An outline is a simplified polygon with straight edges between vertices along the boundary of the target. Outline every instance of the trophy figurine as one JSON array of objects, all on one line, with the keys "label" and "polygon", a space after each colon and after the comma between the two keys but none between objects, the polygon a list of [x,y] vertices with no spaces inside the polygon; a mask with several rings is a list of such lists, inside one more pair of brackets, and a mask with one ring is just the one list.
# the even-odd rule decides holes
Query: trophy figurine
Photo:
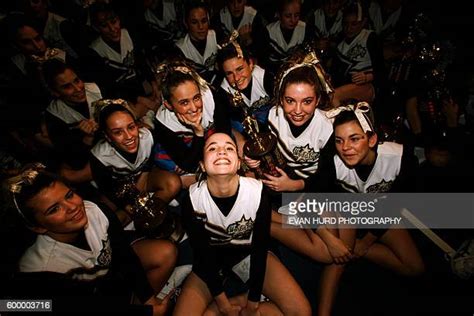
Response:
[{"label": "trophy figurine", "polygon": [[277,137],[269,132],[260,132],[257,120],[249,113],[249,110],[244,101],[241,93],[237,87],[233,88],[237,91],[232,96],[232,105],[241,109],[244,115],[244,119],[242,123],[245,132],[249,138],[244,145],[244,154],[253,159],[260,161],[260,166],[255,171],[258,178],[265,178],[264,174],[266,173],[274,176],[278,176],[280,175],[276,168],[276,167],[283,168],[286,163],[285,159],[282,155],[277,146]]},{"label": "trophy figurine", "polygon": [[117,198],[127,201],[131,201],[130,206],[125,208],[133,220],[136,230],[148,237],[163,239],[169,239],[172,241],[177,242],[184,236],[184,231],[178,218],[173,214],[167,211],[165,202],[154,196],[152,196],[147,192],[140,193],[133,181],[129,181],[122,184],[118,191],[116,193]]}]

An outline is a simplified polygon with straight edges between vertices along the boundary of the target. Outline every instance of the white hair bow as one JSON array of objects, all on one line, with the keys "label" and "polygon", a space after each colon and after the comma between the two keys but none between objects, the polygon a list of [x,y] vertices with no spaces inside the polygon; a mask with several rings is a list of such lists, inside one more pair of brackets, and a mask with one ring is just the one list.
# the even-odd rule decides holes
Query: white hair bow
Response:
[{"label": "white hair bow", "polygon": [[353,111],[362,128],[365,133],[369,131],[373,132],[374,130],[373,126],[371,122],[366,113],[370,113],[370,105],[366,102],[359,102],[356,104],[352,104],[341,106],[337,108],[327,111],[326,116],[329,118],[334,118],[344,111]]}]

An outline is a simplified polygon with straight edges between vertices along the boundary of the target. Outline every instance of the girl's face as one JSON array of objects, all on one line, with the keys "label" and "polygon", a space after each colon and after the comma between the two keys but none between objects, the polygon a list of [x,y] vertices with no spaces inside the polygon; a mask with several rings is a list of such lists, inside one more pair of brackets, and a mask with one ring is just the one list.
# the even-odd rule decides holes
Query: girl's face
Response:
[{"label": "girl's face", "polygon": [[110,42],[116,43],[120,41],[121,37],[121,25],[119,17],[113,13],[109,12],[100,12],[97,16],[96,26],[101,36],[105,41]]},{"label": "girl's face", "polygon": [[326,2],[322,7],[324,11],[327,16],[332,17],[336,16],[336,15],[341,8],[342,6],[342,1],[340,0],[328,0],[330,1],[326,1]]},{"label": "girl's face", "polygon": [[237,152],[237,148],[233,140],[227,134],[219,133],[215,133],[207,139],[204,148],[203,162],[201,162],[201,166],[208,176],[219,175],[235,175],[240,167],[240,163]]},{"label": "girl's face", "polygon": [[294,1],[288,4],[287,4],[283,11],[279,13],[281,26],[283,29],[292,30],[296,27],[300,19],[300,15],[301,7],[300,3],[296,1]]},{"label": "girl's face", "polygon": [[67,103],[78,104],[86,102],[86,96],[85,87],[83,81],[77,76],[75,72],[70,69],[67,69],[62,73],[55,77],[55,86],[52,90],[54,96],[61,99]]},{"label": "girl's face", "polygon": [[254,66],[252,61],[248,62],[243,58],[234,57],[223,62],[222,67],[227,80],[230,85],[235,88],[236,85],[239,90],[246,89],[251,81],[253,68]]},{"label": "girl's face", "polygon": [[17,33],[15,42],[18,47],[23,54],[29,56],[33,55],[42,56],[46,53],[47,46],[42,36],[33,28],[29,26],[24,26],[19,29]]},{"label": "girl's face", "polygon": [[117,111],[110,115],[106,121],[106,128],[105,132],[108,140],[118,148],[123,151],[129,153],[137,153],[139,146],[139,129],[134,119],[130,114],[125,112]]},{"label": "girl's face", "polygon": [[363,130],[359,123],[354,120],[336,126],[334,133],[335,133],[335,137],[336,149],[340,157],[347,166],[352,167],[359,165],[368,165],[372,164],[375,158],[375,153],[373,150],[377,142],[377,138],[376,133],[369,137]]},{"label": "girl's face", "polygon": [[75,235],[83,229],[88,222],[84,204],[82,198],[73,191],[62,182],[56,181],[50,186],[42,190],[35,196],[27,202],[27,206],[33,209],[37,225],[32,229],[38,233],[45,234],[59,241],[66,242],[71,241],[70,236]]},{"label": "girl's face", "polygon": [[228,8],[230,12],[233,17],[240,17],[244,13],[245,3],[246,5],[246,0],[229,0],[228,3]]},{"label": "girl's face", "polygon": [[202,97],[200,90],[197,84],[193,81],[185,81],[185,82],[172,89],[171,90],[171,94],[169,102],[165,100],[165,106],[169,109],[178,114],[183,115],[185,119],[191,122],[195,122],[200,119],[201,119],[202,115],[203,106]]},{"label": "girl's face", "polygon": [[304,82],[299,83],[291,83],[287,85],[283,96],[282,97],[282,106],[286,119],[295,126],[302,126],[311,119],[319,102],[319,98],[316,94],[314,86]]},{"label": "girl's face", "polygon": [[193,40],[200,41],[207,39],[208,32],[209,28],[209,24],[208,15],[206,10],[202,8],[197,8],[190,11],[189,15],[186,20],[186,25],[190,36]]},{"label": "girl's face", "polygon": [[343,29],[346,39],[351,39],[358,35],[362,30],[364,27],[366,20],[364,17],[361,21],[357,21],[357,15],[355,14],[349,14],[343,17]]}]

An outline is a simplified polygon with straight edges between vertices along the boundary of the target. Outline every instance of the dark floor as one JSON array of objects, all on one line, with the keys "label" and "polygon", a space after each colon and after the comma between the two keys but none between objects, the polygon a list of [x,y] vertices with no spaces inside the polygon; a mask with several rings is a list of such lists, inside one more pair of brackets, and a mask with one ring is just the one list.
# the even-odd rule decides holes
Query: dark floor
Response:
[{"label": "dark floor", "polygon": [[[422,277],[414,278],[409,278],[398,276],[371,263],[363,260],[349,265],[342,280],[334,309],[334,316],[359,315],[447,315],[474,315],[474,279],[462,280],[451,272],[449,262],[445,260],[442,251],[418,231],[411,231],[422,253],[426,266],[426,273]],[[293,252],[284,246],[280,246],[280,257],[302,287],[315,311],[317,307],[316,299],[319,277],[323,266]],[[469,232],[451,231],[443,238],[451,237],[451,245],[456,249],[461,243],[454,243],[469,234]]]}]

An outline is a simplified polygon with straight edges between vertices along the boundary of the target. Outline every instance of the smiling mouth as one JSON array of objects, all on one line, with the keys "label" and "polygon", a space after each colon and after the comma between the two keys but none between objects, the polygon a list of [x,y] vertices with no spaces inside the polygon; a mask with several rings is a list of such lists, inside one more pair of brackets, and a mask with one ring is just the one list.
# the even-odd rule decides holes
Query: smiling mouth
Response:
[{"label": "smiling mouth", "polygon": [[126,142],[124,142],[124,144],[126,147],[130,147],[135,146],[136,141],[137,140],[134,139],[130,140]]},{"label": "smiling mouth", "polygon": [[226,158],[221,158],[217,159],[214,163],[214,165],[228,165],[230,164],[230,160]]},{"label": "smiling mouth", "polygon": [[81,209],[83,208],[79,208],[79,209],[70,219],[70,221],[77,221],[81,219],[82,219],[82,218],[84,214],[83,210]]}]

